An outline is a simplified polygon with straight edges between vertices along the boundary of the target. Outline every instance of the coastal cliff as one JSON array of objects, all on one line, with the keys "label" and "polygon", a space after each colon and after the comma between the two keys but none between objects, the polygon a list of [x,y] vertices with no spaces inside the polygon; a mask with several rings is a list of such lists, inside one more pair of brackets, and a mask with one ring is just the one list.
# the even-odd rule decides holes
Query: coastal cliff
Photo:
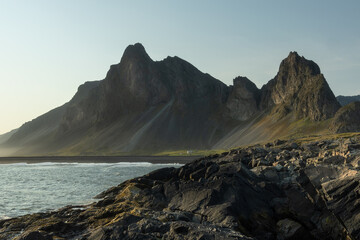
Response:
[{"label": "coastal cliff", "polygon": [[201,158],[178,168],[166,168],[154,171],[144,176],[129,180],[98,195],[99,201],[90,205],[82,206],[68,206],[53,212],[33,214],[7,220],[0,221],[0,239],[28,240],[33,239],[90,239],[94,240],[115,239],[360,239],[359,206],[360,177],[359,173],[360,149],[360,134],[343,134],[324,137],[313,137],[287,141],[279,140],[265,144],[239,148],[220,154]]}]

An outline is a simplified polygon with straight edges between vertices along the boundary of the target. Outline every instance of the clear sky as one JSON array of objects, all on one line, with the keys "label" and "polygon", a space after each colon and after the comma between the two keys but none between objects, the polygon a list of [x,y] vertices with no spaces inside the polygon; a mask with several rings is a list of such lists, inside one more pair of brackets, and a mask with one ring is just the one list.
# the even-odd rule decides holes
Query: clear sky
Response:
[{"label": "clear sky", "polygon": [[141,42],[154,60],[161,60],[168,56],[178,56],[193,64],[200,70],[208,73],[227,84],[231,84],[234,77],[241,75],[250,78],[259,88],[276,75],[280,62],[292,51],[296,51],[301,55],[318,63],[335,95],[360,95],[360,0],[337,1],[329,0],[273,0],[227,0],[223,1],[203,0],[133,0],[129,1],[111,0],[0,0],[0,134],[20,126],[24,123],[70,100],[79,85],[87,81],[103,79],[110,65],[119,62],[125,48],[130,44]]}]

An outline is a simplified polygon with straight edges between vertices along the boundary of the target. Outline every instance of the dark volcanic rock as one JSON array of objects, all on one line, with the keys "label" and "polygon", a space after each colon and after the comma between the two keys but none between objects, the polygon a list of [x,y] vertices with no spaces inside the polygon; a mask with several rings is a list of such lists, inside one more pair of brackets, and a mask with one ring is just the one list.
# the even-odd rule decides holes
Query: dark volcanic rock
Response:
[{"label": "dark volcanic rock", "polygon": [[253,82],[251,82],[248,78],[244,77],[238,77],[233,80],[234,83],[232,88],[231,88],[229,97],[227,101],[226,106],[229,110],[229,114],[232,118],[243,121],[247,120],[254,116],[259,110],[258,106],[260,99],[260,91]]},{"label": "dark volcanic rock", "polygon": [[331,126],[332,130],[338,133],[345,132],[359,132],[360,130],[360,102],[353,102],[341,108],[336,114],[333,120],[332,121]]},{"label": "dark volcanic rock", "polygon": [[80,208],[66,207],[55,212],[29,215],[12,219],[0,221],[0,239],[64,239],[241,239],[360,239],[359,209],[360,195],[359,173],[360,153],[360,135],[354,135],[348,139],[324,140],[304,143],[289,141],[277,141],[277,145],[267,144],[265,148],[258,146],[235,149],[228,153],[201,158],[178,169],[166,168],[154,171],[144,176],[127,181],[102,193],[100,202]]},{"label": "dark volcanic rock", "polygon": [[275,107],[274,111],[281,116],[284,116],[293,111],[298,119],[303,118],[309,118],[316,121],[332,118],[340,106],[316,63],[299,56],[296,52],[291,52],[288,57],[281,62],[279,71],[275,78],[272,80],[261,89],[262,93],[262,100],[261,105],[264,110],[270,107]]},{"label": "dark volcanic rock", "polygon": [[39,232],[40,231],[35,231],[33,232],[26,232],[20,235],[17,239],[18,240],[52,240],[52,236],[51,238],[48,234]]}]

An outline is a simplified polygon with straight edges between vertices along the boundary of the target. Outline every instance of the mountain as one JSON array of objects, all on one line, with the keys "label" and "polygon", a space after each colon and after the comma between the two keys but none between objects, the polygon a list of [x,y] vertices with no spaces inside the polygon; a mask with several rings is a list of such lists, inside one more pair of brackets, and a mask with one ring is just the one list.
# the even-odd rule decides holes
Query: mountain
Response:
[{"label": "mountain", "polygon": [[242,121],[246,121],[259,112],[259,106],[261,94],[261,91],[257,88],[255,84],[245,77],[238,77],[233,80],[233,85],[228,88],[230,93],[226,103],[226,109],[228,112],[228,114],[231,118]]},{"label": "mountain", "polygon": [[274,106],[274,110],[282,115],[292,112],[294,113],[297,119],[308,118],[315,121],[325,120],[332,117],[340,107],[340,106],[326,81],[317,64],[300,56],[295,52],[291,52],[287,58],[283,60],[279,67],[279,71],[275,78],[272,80],[262,88],[263,96],[261,104],[264,109]]},{"label": "mountain", "polygon": [[172,151],[195,149],[221,149],[284,137],[290,137],[302,133],[321,133],[329,128],[323,121],[333,117],[340,106],[316,63],[299,56],[296,52],[291,52],[288,57],[281,62],[277,75],[260,89],[246,77],[236,77],[232,86],[228,86],[208,74],[203,73],[194,66],[178,57],[168,57],[161,61],[153,61],[140,43],[127,47],[119,63],[111,66],[105,78],[101,81],[87,82],[80,86],[74,97],[67,103],[25,124],[0,147],[15,149],[12,155],[73,155],[124,154],[151,154]]},{"label": "mountain", "polygon": [[8,141],[8,140],[11,136],[15,134],[18,129],[15,129],[7,133],[0,135],[0,144],[4,143],[4,142]]},{"label": "mountain", "polygon": [[253,102],[256,102],[251,109],[254,111],[254,115],[246,122],[238,125],[230,132],[217,142],[213,147],[215,149],[226,149],[242,145],[267,141],[281,137],[293,138],[309,134],[319,134],[328,133],[328,124],[322,123],[326,120],[333,117],[340,106],[326,81],[317,64],[312,61],[299,56],[296,52],[291,52],[281,63],[277,75],[260,89],[260,93],[254,90],[255,96]]},{"label": "mountain", "polygon": [[334,118],[331,123],[331,128],[332,128],[334,132],[338,133],[345,132],[359,132],[360,130],[360,102],[356,101],[357,102],[352,102],[346,105],[340,109],[339,110],[334,117]]},{"label": "mountain", "polygon": [[352,102],[359,101],[360,101],[360,95],[352,96],[344,96],[340,95],[336,97],[339,103],[343,106],[344,106]]},{"label": "mountain", "polygon": [[53,140],[56,133],[60,127],[62,119],[66,112],[72,104],[80,103],[85,97],[89,94],[90,90],[97,86],[100,83],[98,82],[88,82],[84,84],[79,87],[77,92],[71,101],[40,116],[35,119],[24,124],[15,132],[9,136],[8,140],[4,142],[0,148],[0,152],[9,149],[13,152],[17,152],[20,151],[26,154],[29,153],[38,153],[40,154],[49,152],[56,148],[49,145]]},{"label": "mountain", "polygon": [[89,83],[84,85],[69,103],[60,108],[58,121],[52,121],[51,127],[57,126],[50,132],[46,131],[46,138],[39,136],[27,141],[21,133],[31,137],[25,129],[32,128],[36,133],[39,118],[25,125],[7,142],[10,146],[21,146],[19,154],[25,154],[55,152],[66,153],[94,154],[99,151],[124,152],[142,152],[178,149],[209,148],[226,132],[232,127],[231,118],[222,117],[223,108],[229,93],[228,87],[223,83],[207,74],[203,73],[187,62],[177,57],[170,57],[158,62],[152,61],[141,44],[135,44],[126,49],[119,64],[111,66],[104,80],[88,87]]}]

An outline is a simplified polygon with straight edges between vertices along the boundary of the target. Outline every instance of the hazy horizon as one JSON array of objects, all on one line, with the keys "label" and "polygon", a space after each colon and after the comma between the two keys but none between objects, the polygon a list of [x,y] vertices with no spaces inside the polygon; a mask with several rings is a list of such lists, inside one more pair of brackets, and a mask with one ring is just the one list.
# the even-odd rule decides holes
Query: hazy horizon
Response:
[{"label": "hazy horizon", "polygon": [[130,2],[120,1],[47,1],[43,0],[31,1],[0,1],[0,15],[2,35],[0,61],[2,68],[0,72],[2,117],[0,119],[0,134],[5,133],[70,100],[75,93],[78,86],[85,82],[103,79],[110,66],[119,62],[123,52],[128,45],[141,42],[153,60],[161,60],[169,56],[177,56],[191,63],[201,71],[207,73],[229,85],[236,76],[246,76],[260,88],[276,75],[280,62],[292,51],[297,51],[300,55],[317,63],[335,95],[360,95],[359,81],[360,69],[360,34],[358,30],[360,3],[356,1],[341,2],[337,1],[304,1],[300,2],[278,1],[228,1],[224,2],[214,1],[134,1]]}]

